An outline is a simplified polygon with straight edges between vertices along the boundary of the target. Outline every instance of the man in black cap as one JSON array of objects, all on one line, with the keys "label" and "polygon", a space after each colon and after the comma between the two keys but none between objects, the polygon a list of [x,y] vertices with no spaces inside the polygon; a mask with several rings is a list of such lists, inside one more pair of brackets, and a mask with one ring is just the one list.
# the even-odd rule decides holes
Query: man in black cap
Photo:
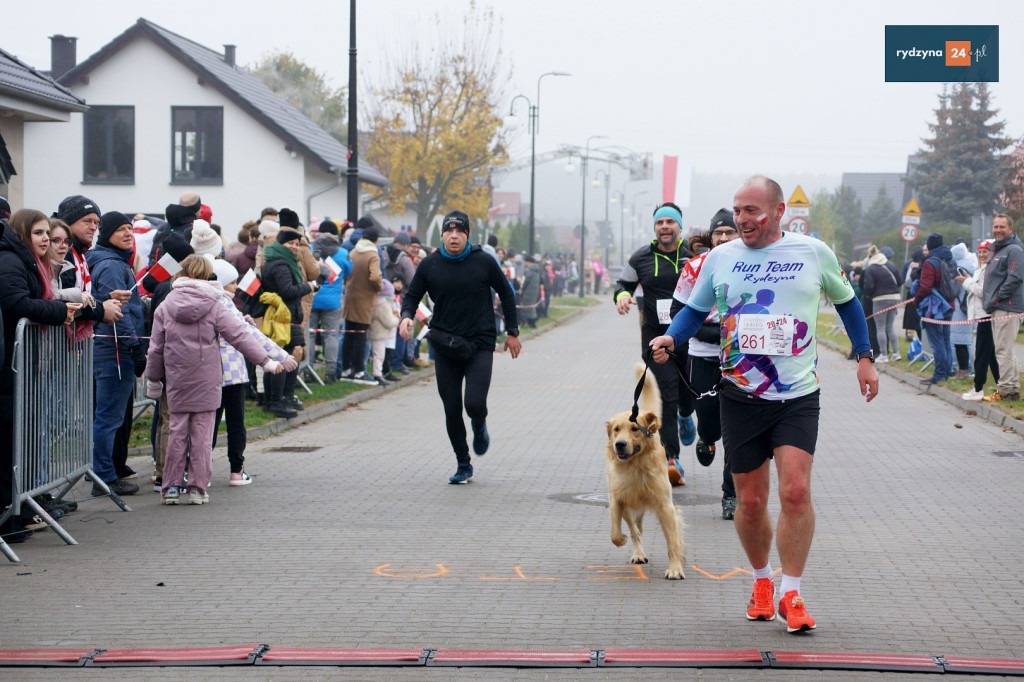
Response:
[{"label": "man in black cap", "polygon": [[[86,257],[92,276],[92,294],[99,301],[104,301],[116,291],[131,290],[129,301],[123,306],[124,317],[114,325],[97,325],[93,361],[96,392],[96,410],[93,426],[93,473],[116,495],[130,495],[138,492],[138,486],[119,479],[119,473],[134,473],[127,471],[118,472],[114,457],[115,434],[123,424],[127,406],[132,400],[135,378],[142,375],[146,360],[146,350],[143,339],[144,333],[143,307],[137,288],[133,289],[135,278],[131,265],[134,238],[131,220],[121,212],[107,212],[101,218],[95,247],[87,252]],[[106,489],[94,480],[92,496],[107,495]]]},{"label": "man in black cap", "polygon": [[473,451],[480,457],[489,447],[489,435],[486,425],[488,392],[491,379],[496,333],[493,322],[491,288],[499,293],[506,321],[507,335],[504,347],[515,360],[521,351],[515,298],[511,286],[494,259],[477,246],[469,244],[470,225],[466,213],[452,210],[442,221],[442,247],[424,259],[418,267],[403,301],[399,329],[403,339],[410,340],[417,307],[426,293],[435,302],[428,338],[435,351],[437,389],[444,405],[447,432],[458,463],[457,471],[448,481],[453,484],[467,483],[473,475],[463,415],[463,389],[465,394],[465,410],[470,418],[473,431]]},{"label": "man in black cap", "polygon": [[[722,380],[720,353],[721,331],[720,317],[717,308],[710,312],[696,334],[689,339],[687,371],[691,388],[701,396],[693,401],[697,417],[697,440],[695,449],[698,462],[706,467],[711,465],[716,455],[717,442],[722,436],[719,398],[714,390]],[[673,297],[672,316],[676,315],[688,301],[705,259],[712,249],[739,237],[732,210],[722,208],[712,217],[709,232],[693,236],[688,241],[689,250],[699,254],[687,261],[679,276]],[[722,516],[728,520],[733,519],[737,505],[736,493],[727,454],[723,457]]]},{"label": "man in black cap", "polygon": [[[100,210],[94,201],[81,195],[71,195],[62,200],[52,217],[58,218],[68,225],[72,238],[72,242],[65,257],[66,261],[72,264],[73,268],[64,271],[61,276],[61,288],[76,288],[91,295],[92,285],[92,276],[85,257],[86,252],[92,247],[96,231],[100,223]],[[101,321],[106,324],[111,324],[122,317],[120,306],[128,300],[129,294],[125,291],[112,291],[109,298],[101,303],[94,300],[93,306],[83,306],[81,319],[87,321]]]}]

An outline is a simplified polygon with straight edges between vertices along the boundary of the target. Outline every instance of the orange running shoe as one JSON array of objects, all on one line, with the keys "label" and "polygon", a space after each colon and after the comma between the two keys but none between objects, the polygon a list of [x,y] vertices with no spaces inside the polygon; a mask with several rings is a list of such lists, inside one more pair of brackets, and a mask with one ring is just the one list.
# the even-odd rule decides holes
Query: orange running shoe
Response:
[{"label": "orange running shoe", "polygon": [[767,621],[774,620],[776,616],[776,612],[774,604],[774,581],[769,578],[760,578],[755,581],[752,594],[746,612],[746,617],[750,620],[762,620]]},{"label": "orange running shoe", "polygon": [[778,610],[780,618],[786,621],[788,633],[796,633],[816,629],[816,620],[807,613],[804,601],[797,591],[793,590],[786,593],[780,601]]},{"label": "orange running shoe", "polygon": [[668,474],[670,482],[672,486],[683,486],[686,484],[684,476],[684,470],[678,460],[674,459],[669,459],[667,464],[668,468]]}]

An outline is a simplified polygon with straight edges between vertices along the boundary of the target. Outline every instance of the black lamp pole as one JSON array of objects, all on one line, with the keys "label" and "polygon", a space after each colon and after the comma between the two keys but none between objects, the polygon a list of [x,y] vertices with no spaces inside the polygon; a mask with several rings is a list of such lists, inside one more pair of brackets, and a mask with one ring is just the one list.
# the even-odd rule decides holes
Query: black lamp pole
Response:
[{"label": "black lamp pole", "polygon": [[539,102],[541,81],[546,76],[568,76],[572,74],[556,71],[554,72],[547,72],[538,77],[537,84],[537,95],[534,103],[530,103],[531,151],[530,201],[529,230],[529,254],[536,254],[535,207],[535,142],[539,119]]},{"label": "black lamp pole", "polygon": [[357,75],[356,26],[356,0],[350,0],[350,27],[348,120],[348,163],[346,173],[347,203],[347,219],[353,222],[357,221],[359,217],[359,189],[358,156]]},{"label": "black lamp pole", "polygon": [[580,281],[579,285],[581,298],[585,297],[586,293],[585,288],[585,243],[586,229],[585,218],[586,188],[588,177],[589,143],[594,139],[601,139],[607,137],[603,135],[595,135],[587,138],[585,149],[585,153],[582,158],[581,168],[583,177],[582,188],[582,200],[580,234],[580,250],[579,273]]}]

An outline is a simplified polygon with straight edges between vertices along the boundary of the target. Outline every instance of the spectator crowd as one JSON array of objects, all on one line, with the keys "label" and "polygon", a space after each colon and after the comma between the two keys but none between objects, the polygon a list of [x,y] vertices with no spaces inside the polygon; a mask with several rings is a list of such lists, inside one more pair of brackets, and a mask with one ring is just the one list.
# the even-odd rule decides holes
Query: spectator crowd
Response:
[{"label": "spectator crowd", "polygon": [[[397,331],[401,302],[422,260],[432,251],[406,230],[391,234],[367,215],[354,223],[326,218],[303,225],[293,209],[266,207],[230,240],[213,221],[213,210],[194,192],[185,192],[160,215],[103,212],[94,200],[79,194],[66,197],[51,213],[30,209],[15,210],[0,197],[0,303],[4,362],[0,380],[0,513],[9,510],[13,501],[14,377],[12,367],[16,326],[22,317],[40,325],[62,327],[72,343],[92,337],[94,402],[92,421],[91,495],[137,495],[140,475],[128,466],[128,448],[136,404],[147,398],[155,402],[151,441],[154,469],[149,482],[166,505],[208,503],[218,423],[225,421],[231,486],[248,486],[253,480],[244,469],[246,401],[253,401],[274,417],[293,418],[305,407],[295,392],[303,371],[313,381],[313,365],[323,362],[322,381],[384,386],[432,363],[433,352],[419,333],[406,341]],[[493,234],[484,248],[497,262],[513,287],[521,315],[529,327],[546,314],[551,297],[579,286],[579,267],[570,257],[521,254],[500,249]],[[0,530],[6,542],[21,542],[32,535],[33,512],[24,504],[20,516],[8,512]],[[77,510],[77,503],[41,494],[34,499],[55,519]],[[428,298],[420,305],[419,327],[428,322],[433,304]],[[504,327],[502,310],[495,295],[495,331]],[[585,270],[602,273],[597,257]],[[591,274],[586,286],[600,287]]]}]

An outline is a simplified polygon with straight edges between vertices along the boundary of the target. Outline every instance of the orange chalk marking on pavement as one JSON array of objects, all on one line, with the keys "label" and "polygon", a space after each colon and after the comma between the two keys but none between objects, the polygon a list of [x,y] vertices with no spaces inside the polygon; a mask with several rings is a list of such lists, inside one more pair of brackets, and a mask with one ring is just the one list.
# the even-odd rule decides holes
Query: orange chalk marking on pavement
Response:
[{"label": "orange chalk marking on pavement", "polygon": [[[723,580],[740,575],[744,575],[749,576],[754,574],[751,570],[738,567],[734,567],[733,570],[723,574],[718,575],[707,572],[696,565],[691,565],[691,568],[706,577],[716,580]],[[781,568],[773,570],[776,576],[781,574]]]},{"label": "orange chalk marking on pavement", "polygon": [[592,565],[586,567],[589,569],[611,569],[609,570],[596,570],[597,573],[606,574],[618,574],[611,577],[588,577],[587,580],[650,580],[644,571],[642,565],[636,565],[620,566],[612,565],[608,566],[602,565]]},{"label": "orange chalk marking on pavement", "polygon": [[416,579],[442,577],[449,573],[449,569],[444,564],[436,564],[436,572],[426,573],[434,569],[427,568],[417,569],[411,568],[407,569],[397,568],[393,571],[404,571],[401,573],[388,571],[392,564],[388,563],[376,567],[373,572],[375,574],[387,577],[410,578]]},{"label": "orange chalk marking on pavement", "polygon": [[517,577],[504,577],[482,576],[478,579],[482,580],[544,580],[557,581],[561,579],[557,577],[527,577],[523,572],[521,566],[514,566],[514,571]]}]

